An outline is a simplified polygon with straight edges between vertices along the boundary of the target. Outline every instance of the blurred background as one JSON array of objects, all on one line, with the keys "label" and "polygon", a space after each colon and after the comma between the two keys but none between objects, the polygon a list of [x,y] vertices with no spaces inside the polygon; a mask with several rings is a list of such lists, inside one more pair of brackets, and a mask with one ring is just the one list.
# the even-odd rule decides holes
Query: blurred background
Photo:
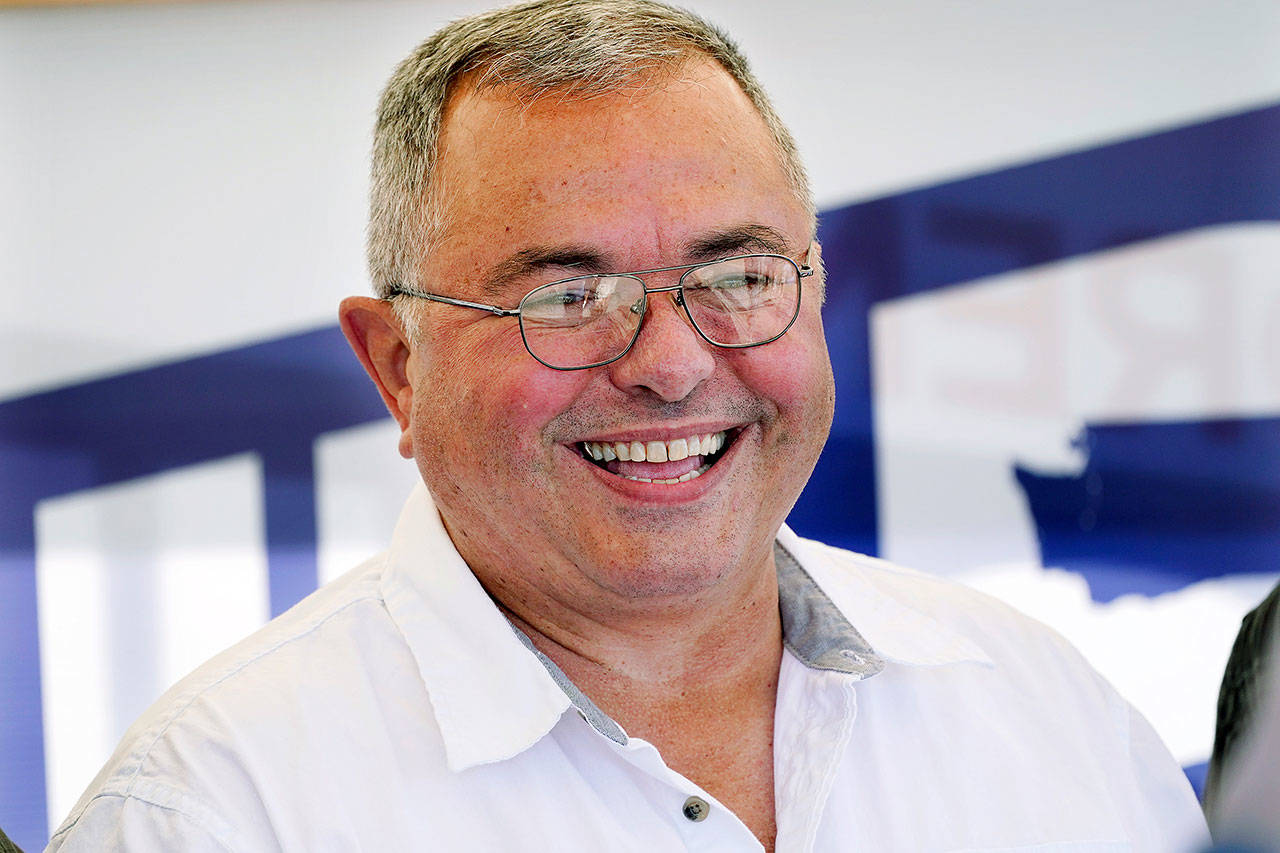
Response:
[{"label": "blurred background", "polygon": [[[1149,717],[1197,785],[1211,750],[1216,689],[1240,618],[1280,577],[1280,8],[1275,2],[1136,2],[689,0],[739,39],[798,139],[818,196],[830,294],[825,312],[840,396],[833,439],[789,523],[800,533],[972,582],[1060,629]],[[458,0],[242,0],[238,2],[0,3],[0,825],[25,849],[40,849],[135,716],[181,674],[384,545],[416,472],[395,453],[395,430],[335,327],[338,299],[369,290],[363,260],[367,154],[376,95],[397,61],[444,21],[490,5]]]}]

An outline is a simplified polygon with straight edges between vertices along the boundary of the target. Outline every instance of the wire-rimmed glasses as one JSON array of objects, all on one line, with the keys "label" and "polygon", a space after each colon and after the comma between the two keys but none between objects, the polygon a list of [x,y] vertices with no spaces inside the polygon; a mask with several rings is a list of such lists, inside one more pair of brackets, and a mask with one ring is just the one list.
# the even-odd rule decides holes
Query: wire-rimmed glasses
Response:
[{"label": "wire-rimmed glasses", "polygon": [[[525,347],[533,358],[553,370],[578,370],[605,365],[624,357],[639,335],[651,293],[675,292],[675,302],[683,308],[697,334],[713,345],[726,348],[744,348],[764,345],[780,338],[792,326],[800,310],[801,279],[813,275],[813,269],[781,254],[748,254],[699,263],[619,273],[582,275],[552,282],[533,289],[512,309],[448,297],[403,286],[393,289],[397,293],[461,307],[488,311],[498,316],[517,316]],[[677,284],[649,288],[639,276],[683,270]]]}]

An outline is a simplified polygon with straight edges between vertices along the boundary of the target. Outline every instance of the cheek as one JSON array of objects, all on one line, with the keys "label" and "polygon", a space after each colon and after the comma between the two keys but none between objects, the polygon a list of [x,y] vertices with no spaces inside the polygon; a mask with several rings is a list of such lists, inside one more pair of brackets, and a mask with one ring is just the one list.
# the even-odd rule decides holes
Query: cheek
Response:
[{"label": "cheek", "polygon": [[492,475],[497,469],[528,471],[544,466],[551,443],[544,435],[547,424],[576,400],[587,372],[561,372],[548,369],[529,357],[516,331],[514,346],[508,337],[481,342],[454,340],[445,359],[442,347],[424,353],[421,381],[414,391],[418,436],[442,470],[470,467],[467,460],[455,458],[460,455],[484,459],[483,467]]},{"label": "cheek", "polygon": [[451,306],[432,306],[437,309],[432,321],[424,325],[422,331],[421,361],[434,380],[447,381],[451,372],[468,373],[470,379],[522,368],[521,361],[531,359],[524,346],[518,321],[513,317],[497,317],[485,312]]},{"label": "cheek", "polygon": [[834,386],[830,361],[820,327],[799,327],[799,322],[788,334],[775,343],[758,349],[743,351],[750,356],[739,366],[738,373],[755,394],[773,402],[777,410],[779,422],[778,443],[783,444],[817,441],[819,445],[825,440],[834,412]]},{"label": "cheek", "polygon": [[422,344],[416,355],[419,376],[415,386],[415,401],[419,406],[422,430],[440,435],[449,435],[465,423],[469,441],[487,441],[495,430],[510,432],[509,420],[518,420],[520,413],[528,409],[529,402],[521,391],[531,384],[527,377],[531,367],[539,367],[528,354],[523,344],[518,325],[514,318],[476,317],[463,309],[454,309],[423,328]]}]

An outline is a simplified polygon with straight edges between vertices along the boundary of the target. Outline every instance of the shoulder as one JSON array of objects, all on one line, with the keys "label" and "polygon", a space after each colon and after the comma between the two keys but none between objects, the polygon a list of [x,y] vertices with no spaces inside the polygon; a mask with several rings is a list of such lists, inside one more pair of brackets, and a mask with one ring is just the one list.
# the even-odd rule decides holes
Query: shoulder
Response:
[{"label": "shoulder", "polygon": [[[895,763],[906,764],[905,756],[916,756],[923,768],[962,767],[968,790],[985,792],[964,807],[971,818],[1000,803],[988,820],[994,825],[1020,814],[1034,836],[1062,823],[1061,802],[1072,802],[1080,811],[1061,828],[1065,835],[1091,825],[1104,837],[1130,838],[1138,850],[1184,849],[1188,840],[1205,841],[1203,818],[1187,779],[1145,719],[1057,632],[993,597],[957,582],[794,536],[788,542],[780,539],[887,664],[881,674],[863,682],[858,704],[868,737],[895,744]],[[945,755],[918,751],[918,742],[946,744]],[[967,793],[951,792],[961,802]],[[1045,766],[1056,770],[1046,778]]]},{"label": "shoulder", "polygon": [[803,566],[874,647],[896,648],[900,645],[910,649],[927,644],[919,635],[929,631],[941,636],[927,638],[929,646],[940,646],[949,637],[954,645],[977,647],[1001,680],[1024,684],[1029,689],[1043,690],[1050,684],[1074,691],[1081,700],[1089,694],[1120,716],[1124,703],[1067,639],[1056,631],[998,599],[951,579],[793,535],[782,544],[795,550]]},{"label": "shoulder", "polygon": [[52,847],[81,832],[98,837],[105,821],[123,827],[130,812],[156,810],[233,848],[246,839],[245,826],[232,826],[222,815],[252,814],[256,798],[253,759],[258,752],[288,743],[318,710],[340,704],[349,691],[350,673],[362,671],[369,659],[407,654],[393,621],[388,617],[381,592],[383,557],[376,557],[322,588],[250,636],[207,661],[168,690],[127,731],[116,750],[54,836]]},{"label": "shoulder", "polygon": [[949,625],[979,634],[987,634],[994,628],[1058,636],[1047,627],[998,599],[951,579],[813,540],[793,537],[802,565],[840,603],[850,595],[874,593]]}]

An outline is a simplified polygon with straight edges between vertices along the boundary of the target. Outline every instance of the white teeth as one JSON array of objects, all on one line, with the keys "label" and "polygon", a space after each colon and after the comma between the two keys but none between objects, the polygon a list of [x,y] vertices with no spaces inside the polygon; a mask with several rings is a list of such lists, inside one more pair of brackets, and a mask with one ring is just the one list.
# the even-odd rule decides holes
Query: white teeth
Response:
[{"label": "white teeth", "polygon": [[[608,462],[614,460],[657,463],[681,460],[697,456],[709,456],[721,450],[727,441],[725,431],[664,441],[660,440],[620,442],[583,442],[581,446],[585,455],[598,462]],[[664,484],[671,484],[687,481],[701,475],[710,465],[705,465],[676,479],[652,479],[640,477],[627,477],[627,479]]]}]

